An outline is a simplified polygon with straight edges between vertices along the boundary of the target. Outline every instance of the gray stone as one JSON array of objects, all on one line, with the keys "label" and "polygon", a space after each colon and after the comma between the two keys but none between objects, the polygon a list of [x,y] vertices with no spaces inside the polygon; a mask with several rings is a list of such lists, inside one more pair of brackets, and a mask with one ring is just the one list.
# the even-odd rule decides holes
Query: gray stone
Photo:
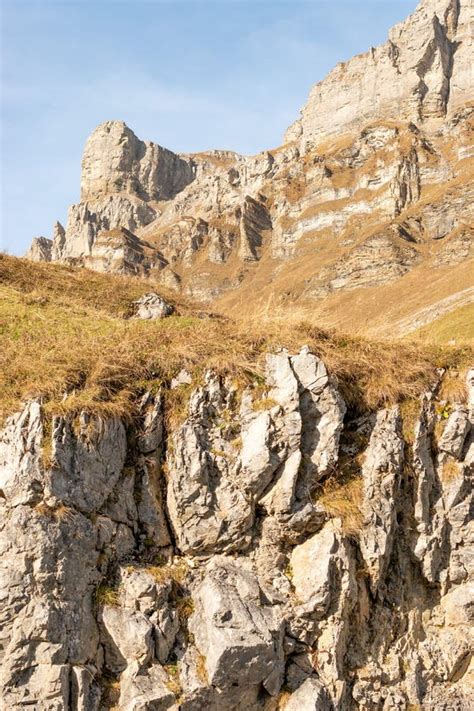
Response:
[{"label": "gray stone", "polygon": [[174,307],[163,299],[162,297],[155,293],[148,293],[135,302],[136,309],[134,317],[139,319],[148,320],[161,319],[171,315],[174,311]]},{"label": "gray stone", "polygon": [[120,691],[119,708],[124,711],[177,711],[176,698],[167,686],[168,678],[163,668],[158,664],[154,664],[146,668],[141,667],[139,663],[133,662],[120,677]]},{"label": "gray stone", "polygon": [[314,677],[310,677],[304,681],[301,685],[291,696],[285,706],[285,711],[332,711],[333,706],[329,697],[324,687],[318,679]]},{"label": "gray stone", "polygon": [[105,650],[105,659],[107,667],[114,672],[119,672],[126,668],[128,664],[136,661],[141,666],[145,666],[151,658],[153,653],[153,627],[146,615],[140,612],[117,606],[105,605],[101,612],[101,620],[103,631],[102,640]]},{"label": "gray stone", "polygon": [[370,574],[372,591],[376,592],[380,581],[383,577],[390,557],[396,526],[396,499],[400,483],[400,477],[403,461],[403,442],[400,429],[400,417],[397,407],[378,412],[376,421],[366,453],[362,472],[363,480],[363,504],[364,526],[360,538],[361,551]]},{"label": "gray stone", "polygon": [[471,427],[468,417],[468,413],[467,408],[458,405],[449,416],[438,444],[440,450],[449,454],[457,459],[460,459],[466,437]]},{"label": "gray stone", "polygon": [[272,695],[276,695],[281,685],[283,672],[282,627],[276,609],[261,605],[261,594],[257,580],[252,575],[229,564],[218,564],[211,568],[203,581],[194,593],[195,611],[188,622],[198,650],[202,654],[209,683],[221,689],[237,686],[244,688],[262,683]]}]

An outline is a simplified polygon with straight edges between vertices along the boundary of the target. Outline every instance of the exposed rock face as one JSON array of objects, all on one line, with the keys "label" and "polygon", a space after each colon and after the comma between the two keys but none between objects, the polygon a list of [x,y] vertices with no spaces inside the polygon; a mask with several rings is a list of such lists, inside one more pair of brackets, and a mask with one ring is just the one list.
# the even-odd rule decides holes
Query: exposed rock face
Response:
[{"label": "exposed rock face", "polygon": [[472,96],[472,34],[473,8],[471,2],[460,0],[421,0],[416,10],[409,18],[392,29],[385,44],[336,67],[327,78],[314,87],[298,121],[288,131],[287,140],[301,139],[306,143],[352,128],[358,128],[368,121],[387,118],[431,124],[447,115],[452,114]]},{"label": "exposed rock face", "polygon": [[51,261],[52,255],[52,240],[41,236],[34,238],[25,256],[33,261],[42,261],[47,262]]},{"label": "exposed rock face", "polygon": [[[283,351],[268,355],[265,382],[239,393],[231,382],[209,371],[196,386],[184,370],[168,386],[188,393],[182,425],[167,417],[163,394],[143,396],[133,423],[82,415],[76,419],[60,416],[49,420],[40,402],[32,401],[7,421],[0,435],[0,600],[0,706],[13,709],[29,708],[86,711],[103,708],[211,710],[306,709],[343,711],[423,708],[468,709],[474,704],[472,680],[472,477],[474,457],[474,370],[467,374],[467,404],[438,402],[437,384],[420,400],[411,448],[404,443],[398,407],[367,414],[363,439],[351,445],[363,458],[361,471],[351,470],[352,483],[360,486],[361,501],[343,499],[348,474],[339,462],[340,435],[356,431],[335,383],[317,356],[304,349],[297,355]],[[319,482],[328,478],[340,484],[341,516],[325,506]],[[360,512],[360,528],[347,530],[345,513]]]},{"label": "exposed rock face", "polygon": [[[87,141],[82,164],[81,203],[70,208],[65,233],[56,228],[52,244],[44,238],[35,240],[28,254],[31,259],[74,262],[97,270],[153,276],[165,285],[203,302],[215,301],[223,310],[238,311],[251,290],[255,309],[275,298],[286,305],[300,300],[325,315],[322,297],[331,299],[330,313],[343,317],[349,311],[345,291],[356,290],[368,307],[376,300],[397,300],[400,292],[426,283],[426,273],[442,281],[448,266],[453,276],[444,289],[442,299],[459,294],[467,287],[467,263],[472,257],[474,202],[472,166],[473,146],[473,8],[471,0],[422,0],[413,15],[392,29],[387,43],[338,66],[313,89],[298,121],[288,130],[283,147],[247,158],[224,150],[180,156],[153,143],[140,141],[122,121],[109,121],[99,126]],[[430,314],[437,294],[427,290],[421,300]]]},{"label": "exposed rock face", "polygon": [[140,141],[124,123],[119,121],[109,121],[100,125],[89,138],[86,144],[82,161],[81,190],[81,201],[85,202],[116,193],[124,193],[137,196],[145,200],[169,199],[182,190],[194,178],[194,166],[191,160],[187,160],[156,144]]}]

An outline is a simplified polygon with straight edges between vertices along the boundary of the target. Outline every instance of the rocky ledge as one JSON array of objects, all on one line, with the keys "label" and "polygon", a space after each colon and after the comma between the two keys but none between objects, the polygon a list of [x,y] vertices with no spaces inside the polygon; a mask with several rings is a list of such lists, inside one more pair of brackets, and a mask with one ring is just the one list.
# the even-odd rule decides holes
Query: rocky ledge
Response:
[{"label": "rocky ledge", "polygon": [[306,349],[295,355],[282,351],[267,356],[265,377],[241,392],[231,380],[208,371],[199,383],[187,371],[140,399],[137,416],[127,421],[113,417],[49,415],[40,401],[34,400],[7,421],[0,436],[1,708],[91,711],[114,707],[126,711],[228,709],[371,710],[426,709],[466,711],[474,705],[472,661],[473,576],[472,481],[474,457],[474,370],[467,373],[467,398],[441,399],[438,382],[409,408],[395,406],[353,418],[323,362]]}]

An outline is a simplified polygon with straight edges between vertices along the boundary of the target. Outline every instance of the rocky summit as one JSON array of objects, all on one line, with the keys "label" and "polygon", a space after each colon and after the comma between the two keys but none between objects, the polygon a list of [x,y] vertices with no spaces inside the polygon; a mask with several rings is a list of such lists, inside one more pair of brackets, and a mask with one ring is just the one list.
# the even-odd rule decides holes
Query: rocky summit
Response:
[{"label": "rocky summit", "polygon": [[81,203],[70,207],[66,229],[56,223],[52,240],[36,237],[28,253],[29,258],[79,264],[101,271],[152,276],[165,286],[231,313],[238,311],[251,288],[254,310],[269,302],[282,308],[297,303],[318,315],[319,320],[383,335],[389,317],[390,333],[406,331],[472,299],[473,177],[473,0],[423,0],[410,18],[393,28],[385,44],[338,66],[312,90],[300,118],[288,129],[283,146],[249,157],[226,151],[178,155],[153,143],[141,141],[122,121],[109,121],[97,127],[86,143],[82,162]]},{"label": "rocky summit", "polygon": [[[474,527],[474,357],[463,321],[473,297],[473,0],[422,0],[410,18],[393,28],[385,44],[338,66],[313,91],[281,147],[248,158],[225,150],[182,155],[138,138],[122,121],[108,121],[92,132],[83,154],[80,202],[70,208],[66,228],[56,222],[51,239],[36,237],[25,260],[0,255],[0,711],[468,711],[474,708]],[[426,343],[423,328],[438,323],[439,344]],[[417,330],[418,340],[393,338]]]}]

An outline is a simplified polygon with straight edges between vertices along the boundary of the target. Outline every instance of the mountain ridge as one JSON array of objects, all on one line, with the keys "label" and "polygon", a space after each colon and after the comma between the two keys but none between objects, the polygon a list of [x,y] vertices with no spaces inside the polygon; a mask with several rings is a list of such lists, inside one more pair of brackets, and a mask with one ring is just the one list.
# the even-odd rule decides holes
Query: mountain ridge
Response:
[{"label": "mountain ridge", "polygon": [[[291,305],[310,309],[326,326],[346,319],[340,303],[348,291],[356,291],[360,301],[362,290],[369,313],[372,299],[389,292],[388,304],[400,289],[412,289],[411,281],[418,282],[421,296],[426,272],[432,272],[436,282],[452,282],[451,293],[444,288],[441,300],[468,289],[474,218],[473,157],[473,6],[470,0],[423,0],[413,14],[390,32],[388,43],[337,66],[323,81],[314,86],[297,122],[289,129],[284,146],[249,157],[225,150],[181,155],[139,138],[121,121],[109,121],[99,125],[87,140],[82,161],[81,202],[70,207],[66,228],[56,224],[52,241],[37,237],[27,255],[32,259],[61,261],[106,271],[153,277],[166,286],[228,313],[238,310],[249,291],[255,295],[248,307],[258,310],[270,303],[279,308]],[[434,308],[437,300],[427,294],[417,305],[417,310]],[[361,330],[368,325],[346,310],[348,320]],[[383,336],[383,326],[369,327],[369,332]],[[360,81],[371,83],[370,92]]]}]

